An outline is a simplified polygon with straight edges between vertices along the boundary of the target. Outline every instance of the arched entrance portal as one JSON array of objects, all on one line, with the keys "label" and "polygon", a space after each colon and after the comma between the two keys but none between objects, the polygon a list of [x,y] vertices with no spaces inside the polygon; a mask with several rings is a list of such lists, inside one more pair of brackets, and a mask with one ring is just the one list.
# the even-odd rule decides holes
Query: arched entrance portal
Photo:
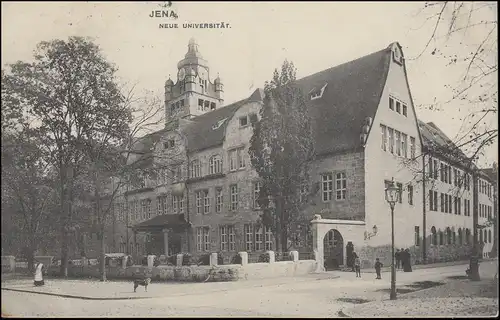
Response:
[{"label": "arched entrance portal", "polygon": [[344,264],[344,243],[343,238],[339,231],[335,229],[330,229],[326,234],[323,239],[324,261],[324,266],[326,271],[331,270],[337,269]]}]

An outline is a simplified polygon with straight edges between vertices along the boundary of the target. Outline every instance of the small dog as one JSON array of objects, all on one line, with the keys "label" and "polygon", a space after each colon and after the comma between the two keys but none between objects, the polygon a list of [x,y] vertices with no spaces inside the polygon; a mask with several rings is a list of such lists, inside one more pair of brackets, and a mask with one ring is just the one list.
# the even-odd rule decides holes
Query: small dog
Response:
[{"label": "small dog", "polygon": [[147,292],[147,288],[151,281],[151,278],[148,277],[148,278],[142,280],[136,279],[138,280],[134,280],[134,292],[136,292],[136,290],[139,286],[143,286],[145,287],[145,291]]}]

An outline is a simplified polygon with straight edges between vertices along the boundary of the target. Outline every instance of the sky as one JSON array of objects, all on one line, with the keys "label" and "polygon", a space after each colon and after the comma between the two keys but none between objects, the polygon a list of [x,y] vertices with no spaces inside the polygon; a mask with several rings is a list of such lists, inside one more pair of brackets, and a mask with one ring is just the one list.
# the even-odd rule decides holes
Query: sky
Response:
[{"label": "sky", "polygon": [[[185,56],[189,39],[193,37],[197,40],[201,54],[209,62],[211,80],[219,74],[224,84],[226,104],[245,98],[271,78],[274,69],[280,67],[285,58],[292,61],[297,68],[298,78],[341,64],[382,49],[397,41],[403,46],[410,86],[417,114],[421,120],[434,122],[453,140],[461,131],[462,119],[471,111],[467,105],[446,105],[439,112],[418,106],[431,103],[436,99],[448,100],[450,93],[444,86],[460,79],[460,70],[447,67],[441,59],[428,53],[419,56],[433,31],[433,24],[425,19],[430,15],[419,12],[425,2],[179,2],[173,1],[172,7],[163,9],[160,2],[2,2],[2,66],[19,60],[28,61],[32,59],[34,49],[39,42],[55,39],[66,39],[70,36],[90,36],[101,48],[106,58],[118,67],[118,75],[124,83],[135,84],[138,92],[146,90],[162,95],[164,82],[171,76],[175,82],[177,71],[177,62]],[[466,51],[478,44],[485,30],[469,33],[460,42],[466,43],[454,49]],[[228,23],[228,28],[196,29],[183,29],[181,24],[186,23]],[[498,159],[498,148],[495,143],[480,160],[480,166],[489,166]],[[154,10],[173,10],[179,19],[148,17]],[[498,119],[494,116],[486,118],[486,125],[498,128]],[[159,28],[159,23],[178,24],[178,28]],[[496,10],[484,13],[496,20]]]}]

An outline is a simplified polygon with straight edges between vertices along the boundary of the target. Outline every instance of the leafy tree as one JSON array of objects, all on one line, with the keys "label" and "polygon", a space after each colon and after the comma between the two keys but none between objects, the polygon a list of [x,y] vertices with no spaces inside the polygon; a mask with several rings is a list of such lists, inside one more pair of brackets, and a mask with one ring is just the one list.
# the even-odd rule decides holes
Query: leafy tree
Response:
[{"label": "leafy tree", "polygon": [[309,181],[309,164],[314,156],[313,132],[304,96],[296,81],[296,70],[292,62],[284,61],[280,72],[276,69],[270,82],[266,82],[264,103],[260,113],[261,120],[253,123],[253,134],[249,151],[251,162],[261,180],[260,192],[258,202],[263,212],[261,216],[262,223],[273,231],[277,250],[287,251],[287,244],[300,218],[300,188]]},{"label": "leafy tree", "polygon": [[54,183],[54,175],[47,169],[49,164],[45,160],[45,155],[43,151],[34,141],[29,129],[16,133],[10,132],[2,135],[2,234],[2,246],[18,253],[22,246],[22,254],[27,258],[30,271],[33,266],[35,254],[41,245],[45,244],[56,229],[52,227],[56,221],[52,215],[56,202],[56,189]]},{"label": "leafy tree", "polygon": [[[73,206],[75,182],[79,176],[87,170],[89,162],[88,149],[96,138],[104,143],[98,148],[106,148],[108,143],[118,143],[128,120],[129,116],[118,116],[114,113],[128,102],[122,93],[115,76],[116,68],[104,58],[98,46],[89,39],[78,37],[70,37],[67,41],[59,40],[41,42],[36,49],[33,62],[17,62],[8,66],[8,71],[4,72],[2,79],[2,98],[7,97],[6,102],[2,101],[2,107],[6,107],[10,110],[20,110],[24,118],[18,118],[18,121],[31,123],[39,146],[43,147],[49,162],[55,169],[58,176],[61,236],[61,273],[67,276],[69,235],[73,227]],[[110,136],[109,140],[105,141],[104,136]],[[113,123],[118,120],[123,122]]]}]

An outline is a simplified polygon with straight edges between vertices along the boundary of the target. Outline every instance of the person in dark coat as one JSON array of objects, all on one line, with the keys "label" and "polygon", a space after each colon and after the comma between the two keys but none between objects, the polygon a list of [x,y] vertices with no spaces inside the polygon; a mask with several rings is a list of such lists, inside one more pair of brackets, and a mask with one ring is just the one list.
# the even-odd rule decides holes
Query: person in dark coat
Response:
[{"label": "person in dark coat", "polygon": [[406,272],[412,272],[411,263],[411,255],[409,251],[409,249],[405,249],[404,254],[404,260],[403,271]]},{"label": "person in dark coat", "polygon": [[379,260],[379,258],[376,258],[375,266],[376,276],[377,274],[376,279],[381,279],[381,267],[383,267],[383,265]]},{"label": "person in dark coat", "polygon": [[357,271],[355,269],[355,261],[357,257],[357,256],[356,252],[354,252],[353,251],[352,256],[351,260],[352,258],[351,264],[352,262],[352,270],[353,272]]},{"label": "person in dark coat", "polygon": [[397,251],[395,253],[396,269],[400,269],[401,265],[401,253],[399,249],[397,249]]}]

